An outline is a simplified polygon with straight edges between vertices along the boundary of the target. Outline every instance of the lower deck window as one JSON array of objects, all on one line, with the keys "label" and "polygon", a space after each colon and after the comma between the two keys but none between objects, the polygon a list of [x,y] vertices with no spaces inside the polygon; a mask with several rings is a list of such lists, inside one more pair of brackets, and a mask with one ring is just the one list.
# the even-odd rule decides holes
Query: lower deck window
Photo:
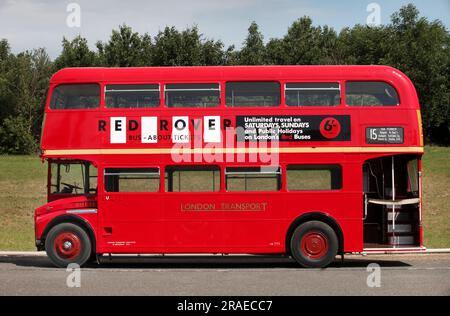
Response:
[{"label": "lower deck window", "polygon": [[107,168],[105,171],[105,190],[108,192],[155,192],[159,191],[159,182],[160,177],[158,168]]},{"label": "lower deck window", "polygon": [[165,175],[165,186],[167,192],[212,192],[219,191],[220,187],[220,169],[215,166],[171,166],[166,168]]},{"label": "lower deck window", "polygon": [[272,168],[254,167],[231,167],[226,169],[225,177],[226,181],[226,187],[227,191],[278,191],[281,187],[281,171],[279,167]]},{"label": "lower deck window", "polygon": [[336,190],[342,188],[342,173],[340,165],[291,165],[287,167],[286,179],[287,177],[287,189],[292,191],[301,190]]}]

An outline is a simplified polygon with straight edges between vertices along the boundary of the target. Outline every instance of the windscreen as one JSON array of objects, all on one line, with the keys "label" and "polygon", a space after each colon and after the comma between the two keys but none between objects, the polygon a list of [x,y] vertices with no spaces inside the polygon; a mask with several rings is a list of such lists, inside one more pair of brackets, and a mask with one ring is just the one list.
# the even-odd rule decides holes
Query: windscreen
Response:
[{"label": "windscreen", "polygon": [[93,165],[88,162],[50,162],[51,174],[51,185],[50,194],[95,194],[97,191],[97,170]]}]

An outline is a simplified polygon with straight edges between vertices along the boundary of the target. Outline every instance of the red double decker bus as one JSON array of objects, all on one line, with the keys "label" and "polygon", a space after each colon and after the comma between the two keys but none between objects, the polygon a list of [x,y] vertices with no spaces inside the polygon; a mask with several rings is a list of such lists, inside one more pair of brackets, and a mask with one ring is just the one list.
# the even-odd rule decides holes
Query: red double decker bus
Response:
[{"label": "red double decker bus", "polygon": [[240,66],[233,67],[89,68],[62,69],[52,77],[45,112],[41,144],[42,159],[48,162],[48,203],[35,210],[35,233],[37,250],[45,250],[55,264],[62,267],[72,263],[83,264],[103,254],[178,253],[281,254],[291,256],[303,267],[324,267],[332,262],[337,254],[381,250],[423,250],[422,233],[421,158],[423,151],[420,108],[414,86],[404,74],[394,68],[378,66]]}]

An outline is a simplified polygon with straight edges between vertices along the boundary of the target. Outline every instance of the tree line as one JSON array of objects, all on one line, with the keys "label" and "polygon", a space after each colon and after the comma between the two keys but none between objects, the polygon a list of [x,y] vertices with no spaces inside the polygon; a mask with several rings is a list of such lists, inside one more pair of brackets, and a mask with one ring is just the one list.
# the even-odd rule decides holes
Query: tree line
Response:
[{"label": "tree line", "polygon": [[424,134],[427,143],[450,145],[450,33],[440,20],[430,21],[422,16],[414,5],[408,4],[392,14],[390,24],[378,26],[358,25],[342,29],[339,33],[327,26],[315,26],[310,18],[306,16],[294,21],[283,37],[270,39],[265,43],[257,24],[253,22],[249,27],[247,36],[239,50],[233,46],[225,47],[222,41],[205,38],[195,25],[180,31],[173,27],[167,27],[155,36],[134,32],[129,26],[123,25],[112,31],[109,40],[96,42],[96,50],[91,50],[86,39],[80,36],[70,40],[63,38],[62,43],[62,53],[54,60],[50,59],[44,48],[13,54],[6,39],[0,40],[0,153],[13,154],[27,154],[37,152],[41,129],[44,105],[50,77],[57,70],[67,67],[103,66],[108,67],[222,65],[313,65],[378,64],[396,67],[408,75],[416,87],[422,108]]}]

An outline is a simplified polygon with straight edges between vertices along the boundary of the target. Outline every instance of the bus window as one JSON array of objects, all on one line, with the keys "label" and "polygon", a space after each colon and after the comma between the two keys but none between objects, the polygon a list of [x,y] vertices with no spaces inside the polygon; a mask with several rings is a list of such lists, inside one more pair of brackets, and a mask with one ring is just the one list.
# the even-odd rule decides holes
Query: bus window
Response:
[{"label": "bus window", "polygon": [[107,108],[140,108],[157,107],[160,103],[160,99],[159,84],[121,84],[119,85],[107,85],[105,88],[105,100]]},{"label": "bus window", "polygon": [[227,191],[277,191],[281,189],[281,171],[279,167],[272,168],[256,167],[227,167],[225,173],[226,187]]},{"label": "bus window", "polygon": [[194,107],[201,108],[218,106],[220,102],[220,88],[219,84],[165,84],[165,104],[169,107]]},{"label": "bus window", "polygon": [[220,169],[215,166],[171,166],[166,168],[165,175],[165,186],[167,192],[215,192],[220,190]]},{"label": "bus window", "polygon": [[50,106],[51,109],[83,109],[98,108],[100,101],[100,86],[97,84],[64,84],[56,87],[53,91]]},{"label": "bus window", "polygon": [[353,82],[346,82],[346,101],[347,105],[354,106],[395,106],[399,105],[399,98],[397,93],[394,87],[387,83],[383,82],[359,82],[355,81]]},{"label": "bus window", "polygon": [[286,104],[289,106],[334,106],[340,104],[340,87],[339,83],[287,83],[285,87],[285,94]]},{"label": "bus window", "polygon": [[340,165],[288,165],[286,174],[287,180],[287,189],[292,191],[303,190],[336,190],[342,188],[342,173]]},{"label": "bus window", "polygon": [[160,176],[158,168],[109,168],[105,170],[105,191],[110,192],[155,192],[159,191],[159,182]]},{"label": "bus window", "polygon": [[95,194],[97,191],[97,170],[90,162],[75,162],[51,162],[50,166],[51,176],[51,194]]},{"label": "bus window", "polygon": [[419,171],[418,159],[412,159],[407,162],[407,166],[408,184],[408,192],[409,192],[414,196],[419,196]]},{"label": "bus window", "polygon": [[258,107],[277,106],[280,104],[280,84],[277,82],[226,82],[226,106],[231,107],[239,107],[260,106]]},{"label": "bus window", "polygon": [[96,167],[94,165],[90,164],[89,165],[88,172],[89,193],[93,194],[97,193],[98,183],[98,171]]}]

